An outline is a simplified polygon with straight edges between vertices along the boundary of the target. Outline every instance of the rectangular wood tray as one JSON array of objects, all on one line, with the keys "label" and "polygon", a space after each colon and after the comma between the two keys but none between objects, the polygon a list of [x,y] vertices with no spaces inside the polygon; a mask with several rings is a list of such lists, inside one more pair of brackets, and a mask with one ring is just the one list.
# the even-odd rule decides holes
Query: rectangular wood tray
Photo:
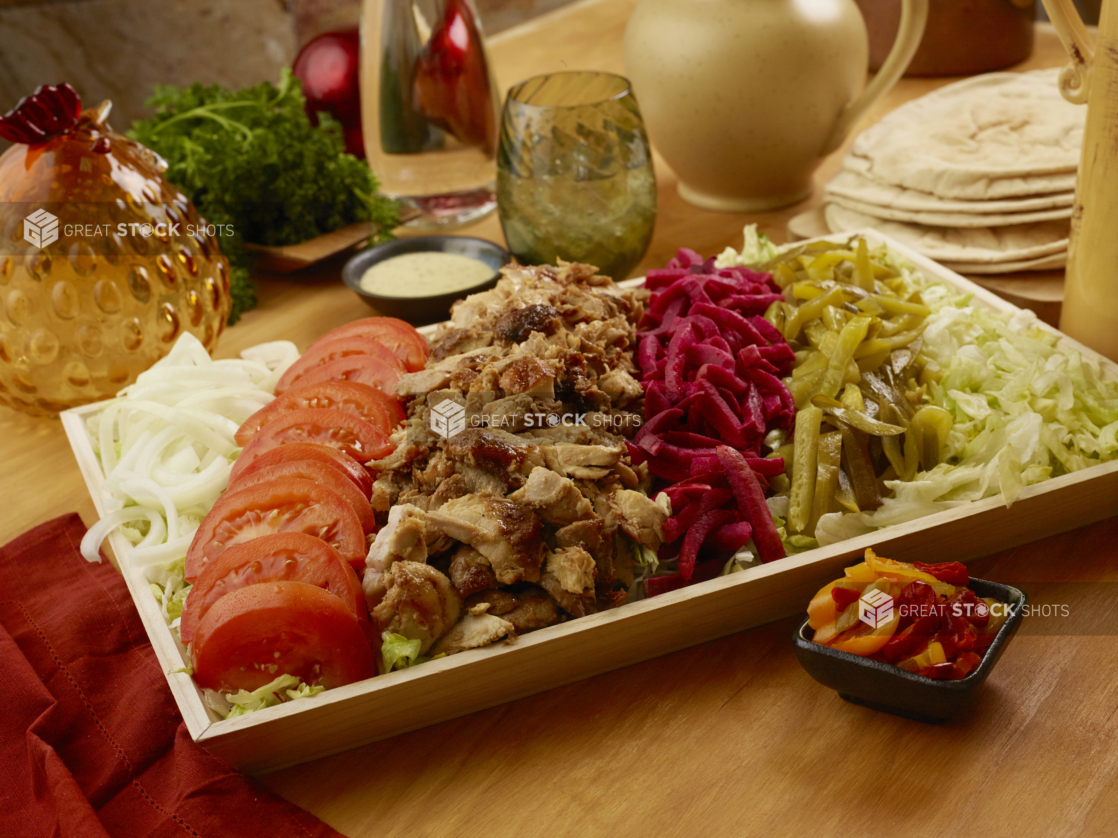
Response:
[{"label": "rectangular wood tray", "polygon": [[[297,701],[227,720],[219,720],[203,703],[200,691],[188,675],[175,671],[186,665],[186,654],[165,623],[143,573],[129,562],[131,544],[117,531],[109,540],[191,736],[208,750],[246,772],[265,773],[440,722],[803,612],[811,596],[871,546],[886,556],[902,560],[966,560],[1085,525],[1118,513],[1118,460],[1028,487],[1009,510],[998,496],[671,593],[526,634],[513,643],[471,651],[326,692],[313,699]],[[94,404],[64,412],[61,418],[99,515],[104,515],[101,472],[84,421],[103,406]],[[976,303],[995,310],[1016,311],[1012,305],[875,231],[861,231],[870,241],[883,243],[918,266],[924,273],[972,293]],[[1061,344],[1096,359],[1098,354],[1064,336]],[[1100,358],[1105,377],[1118,380],[1118,365]]]}]

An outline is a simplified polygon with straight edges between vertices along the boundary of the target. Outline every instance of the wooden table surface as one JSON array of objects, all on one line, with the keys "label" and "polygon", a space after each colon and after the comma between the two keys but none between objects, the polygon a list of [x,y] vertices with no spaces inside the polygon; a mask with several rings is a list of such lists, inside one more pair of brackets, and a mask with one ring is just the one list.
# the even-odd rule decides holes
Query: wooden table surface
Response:
[{"label": "wooden table surface", "polygon": [[[319,816],[347,836],[721,836],[1043,836],[1118,835],[1118,679],[1108,674],[1118,653],[1115,607],[1118,575],[1118,517],[973,563],[974,575],[1022,587],[1036,603],[1069,612],[1061,618],[1030,617],[993,672],[982,698],[963,721],[940,727],[921,725],[847,704],[809,678],[794,659],[791,641],[794,620],[776,623],[499,707],[267,776],[264,781],[271,789]],[[95,513],[58,421],[28,418],[0,407],[0,544],[50,518],[76,509],[91,524]],[[534,74],[574,67],[621,71],[620,42],[634,0],[585,0],[493,39],[491,51],[503,87]],[[223,337],[219,354],[227,357],[255,343],[283,337],[304,345],[324,331],[369,312],[340,284],[337,262],[305,275],[261,278],[260,306]],[[775,241],[784,241],[786,220],[820,200],[757,216],[718,214],[693,208],[678,198],[671,170],[657,157],[660,207],[654,241],[638,272],[660,266],[684,244],[708,255],[739,243],[743,224],[756,221]],[[905,80],[871,112],[867,122],[944,82],[940,80]],[[1064,58],[1052,29],[1041,25],[1030,68],[1060,65]],[[499,223],[493,217],[461,231],[500,240]],[[839,168],[842,149],[822,163],[815,183],[824,184]]]}]

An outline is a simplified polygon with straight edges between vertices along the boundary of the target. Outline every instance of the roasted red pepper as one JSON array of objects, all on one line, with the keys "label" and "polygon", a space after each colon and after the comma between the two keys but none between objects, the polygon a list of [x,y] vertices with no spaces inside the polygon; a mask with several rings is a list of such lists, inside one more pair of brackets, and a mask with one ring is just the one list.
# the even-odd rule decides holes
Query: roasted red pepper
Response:
[{"label": "roasted red pepper", "polygon": [[[958,562],[908,564],[878,557],[867,549],[866,562],[846,569],[844,578],[819,590],[809,607],[809,623],[815,631],[814,639],[818,643],[895,665],[910,672],[935,679],[962,680],[977,668],[1005,618],[966,586],[970,580],[965,566]],[[853,604],[872,594],[874,611],[890,615],[885,623],[873,624],[847,611]],[[893,599],[891,611],[880,612],[882,594]]]},{"label": "roasted red pepper", "polygon": [[958,562],[948,562],[933,564],[927,564],[919,562],[913,562],[914,566],[921,571],[928,573],[943,582],[959,587],[966,587],[969,583],[969,575],[965,565]]},{"label": "roasted red pepper", "polygon": [[859,599],[861,592],[857,590],[843,587],[836,587],[831,590],[831,596],[836,605],[836,609],[840,613]]}]

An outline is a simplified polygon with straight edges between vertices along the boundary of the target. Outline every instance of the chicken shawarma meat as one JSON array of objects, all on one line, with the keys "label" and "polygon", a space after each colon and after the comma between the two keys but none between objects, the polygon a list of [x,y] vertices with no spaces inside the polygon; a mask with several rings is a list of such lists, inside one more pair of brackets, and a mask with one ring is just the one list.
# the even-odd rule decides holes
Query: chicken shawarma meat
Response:
[{"label": "chicken shawarma meat", "polygon": [[546,571],[555,577],[563,590],[576,595],[583,595],[593,589],[596,575],[596,565],[592,556],[579,545],[552,551],[547,558]]},{"label": "chicken shawarma meat", "polygon": [[436,350],[432,352],[431,359],[436,364],[454,356],[490,346],[493,340],[493,334],[474,330],[453,327],[444,332]]},{"label": "chicken shawarma meat", "polygon": [[544,522],[561,528],[580,519],[591,517],[593,511],[591,503],[579,490],[573,481],[546,468],[538,467],[532,470],[525,485],[509,496],[511,500],[524,504],[532,508]]},{"label": "chicken shawarma meat", "polygon": [[511,483],[516,475],[526,476],[533,468],[544,465],[544,458],[538,447],[529,440],[496,428],[467,428],[446,440],[444,449],[447,459],[469,465],[500,476]]},{"label": "chicken shawarma meat", "polygon": [[500,589],[495,588],[482,591],[467,598],[465,606],[470,607],[485,603],[488,607],[488,613],[502,618],[513,624],[518,633],[524,633],[558,623],[561,618],[556,602],[548,593],[534,585],[519,585],[509,588]]},{"label": "chicken shawarma meat", "polygon": [[643,389],[637,380],[629,373],[623,370],[611,370],[601,377],[598,382],[599,389],[609,397],[611,402],[620,407],[624,407],[644,397]]},{"label": "chicken shawarma meat", "polygon": [[[410,398],[404,456],[373,462],[377,516],[383,517],[385,501],[411,505],[412,542],[425,548],[425,565],[394,554],[392,528],[386,524],[385,542],[369,587],[382,596],[373,609],[381,627],[408,625],[413,610],[392,607],[412,600],[403,594],[408,585],[431,595],[423,601],[435,609],[446,589],[468,604],[487,608],[440,623],[445,636],[432,648],[452,653],[618,605],[626,596],[635,541],[658,550],[664,511],[639,492],[651,483],[647,467],[634,465],[626,443],[640,425],[643,397],[632,358],[647,291],[621,288],[586,265],[561,263],[557,266],[507,266],[495,287],[455,303],[450,322],[433,336],[427,369],[401,376],[397,393]],[[389,521],[399,530],[405,518]]]},{"label": "chicken shawarma meat", "polygon": [[553,471],[576,478],[594,480],[605,477],[620,460],[625,450],[621,447],[609,447],[601,445],[583,445],[560,443],[548,448],[543,449],[546,463]]},{"label": "chicken shawarma meat", "polygon": [[443,635],[431,649],[432,653],[450,655],[460,652],[487,646],[505,637],[514,636],[516,632],[513,624],[503,618],[486,613],[486,605],[481,605],[470,609],[447,633]]},{"label": "chicken shawarma meat", "polygon": [[670,509],[666,507],[667,497],[663,495],[663,503],[657,503],[641,492],[624,489],[613,493],[609,499],[618,516],[620,529],[632,540],[654,550],[658,549],[663,540],[663,525],[670,515]]},{"label": "chicken shawarma meat", "polygon": [[427,520],[452,538],[471,546],[488,559],[497,580],[502,584],[538,580],[544,547],[541,535],[541,521],[531,510],[516,502],[487,495],[467,495],[448,502],[436,510],[427,512]]},{"label": "chicken shawarma meat", "polygon": [[381,602],[387,591],[386,575],[396,561],[406,561],[416,563],[425,563],[427,558],[427,547],[425,541],[425,519],[423,510],[411,504],[401,504],[392,508],[388,516],[388,522],[377,534],[369,549],[366,559],[366,568],[362,581],[367,603],[371,611]]},{"label": "chicken shawarma meat", "polygon": [[385,575],[387,593],[371,613],[373,623],[381,634],[388,632],[401,635],[410,640],[421,641],[420,655],[424,653],[459,620],[462,602],[447,577],[435,568],[423,563],[408,561],[395,561]]},{"label": "chicken shawarma meat", "polygon": [[580,617],[595,613],[599,610],[593,588],[581,593],[576,594],[567,590],[556,574],[545,570],[541,575],[539,584],[545,591],[551,595],[562,609],[573,617]]},{"label": "chicken shawarma meat", "polygon": [[464,597],[493,588],[498,584],[488,559],[474,548],[464,544],[456,550],[449,565],[449,575],[454,588]]}]

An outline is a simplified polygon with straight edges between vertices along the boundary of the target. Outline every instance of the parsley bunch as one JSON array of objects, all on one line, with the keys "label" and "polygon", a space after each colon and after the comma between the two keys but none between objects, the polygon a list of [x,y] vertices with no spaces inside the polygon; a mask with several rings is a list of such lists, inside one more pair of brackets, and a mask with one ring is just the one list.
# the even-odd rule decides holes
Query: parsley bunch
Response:
[{"label": "parsley bunch", "polygon": [[299,80],[285,67],[277,86],[267,82],[239,91],[196,83],[186,89],[159,85],[146,104],[156,112],[152,118],[135,122],[129,136],[161,155],[169,164],[165,177],[183,191],[209,223],[233,232],[218,236],[221,249],[230,262],[233,305],[229,324],[256,305],[255,290],[247,274],[250,261],[242,242],[279,246],[298,243],[359,221],[371,222],[376,230],[374,239],[387,238],[398,222],[398,205],[377,193],[378,182],[365,162],[345,153],[340,126],[323,113],[318,128],[310,125]]}]

